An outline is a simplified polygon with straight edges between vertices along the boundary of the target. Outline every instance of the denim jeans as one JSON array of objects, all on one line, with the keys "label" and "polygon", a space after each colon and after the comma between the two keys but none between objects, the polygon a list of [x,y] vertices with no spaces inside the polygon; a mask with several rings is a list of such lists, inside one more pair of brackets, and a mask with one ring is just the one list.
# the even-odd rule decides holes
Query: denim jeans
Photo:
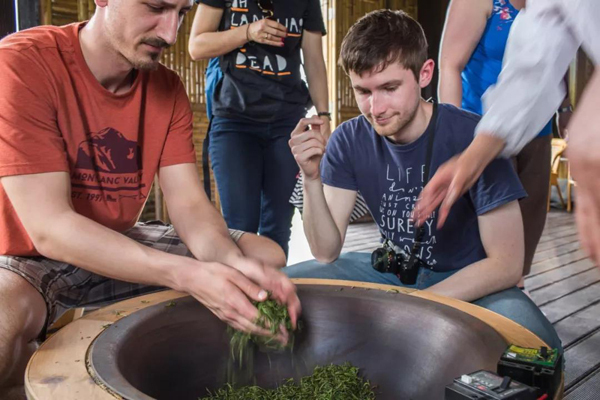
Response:
[{"label": "denim jeans", "polygon": [[209,152],[220,198],[224,218],[229,228],[260,234],[273,240],[281,246],[287,256],[294,208],[289,201],[299,172],[299,168],[289,148],[288,141],[292,132],[302,115],[297,117],[271,123],[259,123],[214,116],[211,129]]},{"label": "denim jeans", "polygon": [[[418,289],[425,289],[440,282],[450,276],[457,271],[443,272],[437,272],[427,269],[421,268],[418,275],[416,284],[411,286],[402,284],[398,277],[391,273],[381,273],[371,268],[370,253],[351,252],[342,254],[336,261],[330,264],[323,264],[313,260],[286,267],[282,271],[292,278],[309,278],[359,281],[400,286]],[[504,316],[531,331],[547,343],[550,347],[559,349],[562,354],[562,344],[553,326],[532,300],[517,287],[513,287],[484,297],[472,302],[472,303]]]}]

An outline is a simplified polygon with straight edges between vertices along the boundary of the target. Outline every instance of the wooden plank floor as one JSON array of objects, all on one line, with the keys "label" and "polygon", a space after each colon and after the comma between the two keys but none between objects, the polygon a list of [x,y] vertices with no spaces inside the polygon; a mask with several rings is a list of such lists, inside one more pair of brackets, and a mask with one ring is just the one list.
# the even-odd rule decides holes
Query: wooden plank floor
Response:
[{"label": "wooden plank floor", "polygon": [[[565,400],[600,400],[600,270],[588,259],[580,248],[573,214],[553,210],[548,216],[546,227],[537,250],[532,267],[532,272],[525,282],[526,288],[535,302],[554,325],[563,343],[566,363],[565,374]],[[379,231],[373,222],[350,225],[343,251],[371,251],[379,245]]]}]

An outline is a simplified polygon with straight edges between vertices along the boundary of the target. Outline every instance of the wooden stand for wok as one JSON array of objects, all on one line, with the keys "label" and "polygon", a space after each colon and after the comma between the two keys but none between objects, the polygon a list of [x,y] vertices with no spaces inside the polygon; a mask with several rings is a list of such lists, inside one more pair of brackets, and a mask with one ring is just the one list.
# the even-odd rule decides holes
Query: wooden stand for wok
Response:
[{"label": "wooden stand for wok", "polygon": [[[110,400],[116,398],[95,381],[88,370],[87,364],[88,352],[93,341],[107,326],[135,312],[159,303],[187,296],[186,294],[173,291],[163,291],[114,304],[87,315],[66,326],[45,342],[41,346],[31,359],[26,370],[25,386],[28,399],[33,400],[59,399],[64,400]],[[386,291],[391,290],[443,304],[459,310],[483,321],[497,332],[509,343],[524,347],[538,348],[547,345],[533,333],[505,317],[469,303],[421,291],[383,285],[349,281],[306,279],[295,279],[296,284],[323,285],[364,288]],[[560,386],[561,388],[555,399],[562,399],[563,393],[564,375]]]}]

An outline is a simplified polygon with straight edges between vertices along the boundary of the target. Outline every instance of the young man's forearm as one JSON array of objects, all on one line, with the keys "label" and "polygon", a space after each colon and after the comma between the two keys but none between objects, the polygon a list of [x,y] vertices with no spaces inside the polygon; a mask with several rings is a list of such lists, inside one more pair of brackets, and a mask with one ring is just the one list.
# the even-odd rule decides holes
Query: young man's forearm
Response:
[{"label": "young man's forearm", "polygon": [[305,233],[313,255],[318,261],[327,263],[332,262],[339,256],[343,245],[340,233],[332,217],[326,201],[321,180],[320,179],[312,180],[304,179],[304,200],[303,223]]},{"label": "young man's forearm", "polygon": [[443,281],[426,289],[427,291],[469,302],[473,301],[493,293],[515,286],[518,282],[521,276],[521,268],[514,267],[508,270],[511,260],[503,260],[487,258],[462,269]]},{"label": "young man's forearm", "polygon": [[143,245],[125,236],[74,212],[70,211],[52,217],[45,223],[50,227],[36,239],[36,248],[44,256],[51,259],[64,262],[103,276],[124,281],[152,285],[169,287],[178,290],[182,290],[183,275],[193,268],[202,266],[191,258],[166,253]]}]

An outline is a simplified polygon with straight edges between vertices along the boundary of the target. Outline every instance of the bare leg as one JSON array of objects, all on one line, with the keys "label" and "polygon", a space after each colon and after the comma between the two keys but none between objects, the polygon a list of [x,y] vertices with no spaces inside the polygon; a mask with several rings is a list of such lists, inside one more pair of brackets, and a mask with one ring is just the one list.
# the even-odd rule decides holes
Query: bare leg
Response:
[{"label": "bare leg", "polygon": [[18,275],[5,269],[0,269],[0,320],[3,324],[0,324],[0,399],[3,400],[24,398],[23,393],[24,374],[27,363],[37,346],[36,339],[42,329],[46,316],[46,305],[40,293],[24,279]]}]

